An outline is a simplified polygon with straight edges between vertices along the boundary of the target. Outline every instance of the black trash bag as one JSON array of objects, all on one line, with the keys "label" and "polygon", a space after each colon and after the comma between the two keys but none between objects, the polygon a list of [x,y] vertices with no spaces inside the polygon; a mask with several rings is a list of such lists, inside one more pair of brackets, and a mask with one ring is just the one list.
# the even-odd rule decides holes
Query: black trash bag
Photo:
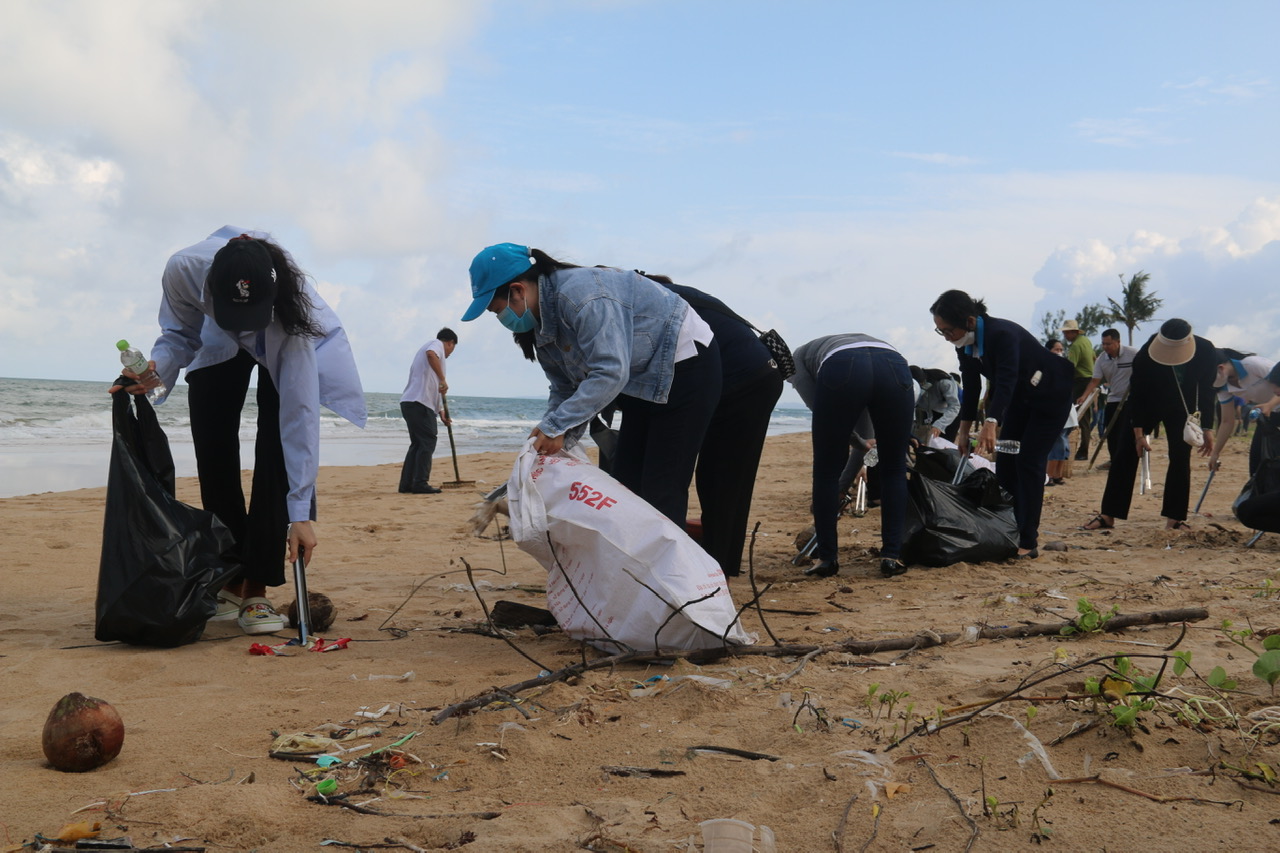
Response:
[{"label": "black trash bag", "polygon": [[1233,504],[1233,513],[1240,522],[1251,529],[1280,534],[1280,458],[1271,458],[1261,461],[1255,475],[1250,478]]},{"label": "black trash bag", "polygon": [[1233,513],[1242,524],[1255,530],[1276,533],[1280,532],[1280,432],[1266,419],[1259,421],[1255,428],[1261,431],[1261,460],[1253,476],[1247,481],[1240,494],[1233,503]]},{"label": "black trash bag", "polygon": [[914,470],[930,479],[944,481],[950,483],[960,462],[960,453],[958,449],[933,448],[922,445],[915,448],[914,457]]},{"label": "black trash bag", "polygon": [[902,558],[906,563],[935,567],[947,566],[962,561],[974,563],[1004,560],[1017,554],[1018,532],[1011,501],[989,470],[980,469],[971,473],[957,486],[913,472],[908,481],[908,505]]},{"label": "black trash bag", "polygon": [[[212,513],[186,505],[174,497],[174,466],[167,439],[149,402],[143,397],[121,392],[113,394],[113,436],[96,604],[95,638],[100,641],[119,641],[140,645],[171,647],[197,641],[208,619],[215,614],[217,591],[238,573],[241,567],[222,556],[233,544],[232,534]],[[132,384],[132,380],[121,377],[116,384]]]}]

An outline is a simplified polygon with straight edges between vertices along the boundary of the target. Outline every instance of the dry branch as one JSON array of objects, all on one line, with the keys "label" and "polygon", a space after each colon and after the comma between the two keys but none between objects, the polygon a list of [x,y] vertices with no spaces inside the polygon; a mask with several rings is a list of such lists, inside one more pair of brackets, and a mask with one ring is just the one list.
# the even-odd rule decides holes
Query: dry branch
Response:
[{"label": "dry branch", "polygon": [[[780,657],[813,655],[831,652],[862,654],[927,647],[955,642],[965,636],[963,632],[939,633],[930,631],[912,637],[888,638],[872,641],[849,640],[830,646],[802,645],[747,646],[729,645],[719,648],[694,650],[682,649],[647,652],[629,651],[577,663],[504,688],[497,688],[442,709],[431,720],[436,725],[456,715],[477,710],[497,701],[510,702],[514,693],[576,677],[588,671],[633,662],[644,663],[686,661],[697,664],[711,662],[725,657],[764,656]],[[1100,629],[1111,632],[1134,626],[1175,622],[1198,621],[1208,618],[1207,610],[1200,608],[1179,609],[1113,616]],[[1017,627],[978,629],[977,637],[983,639],[1012,638],[1061,634],[1063,624],[1031,624]]]}]

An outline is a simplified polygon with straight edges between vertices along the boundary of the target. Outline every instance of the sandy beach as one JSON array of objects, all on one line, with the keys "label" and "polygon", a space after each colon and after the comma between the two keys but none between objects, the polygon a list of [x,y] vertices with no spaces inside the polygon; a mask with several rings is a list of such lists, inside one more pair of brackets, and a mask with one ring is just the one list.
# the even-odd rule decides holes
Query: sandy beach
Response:
[{"label": "sandy beach", "polygon": [[[452,704],[602,655],[553,632],[519,628],[494,637],[481,609],[502,600],[542,606],[545,571],[510,543],[464,529],[480,493],[506,481],[513,453],[461,456],[460,474],[477,485],[436,496],[397,495],[398,464],[321,469],[319,543],[308,577],[311,589],[333,598],[339,615],[327,638],[351,638],[347,649],[254,657],[249,639],[231,623],[210,623],[201,642],[172,650],[95,643],[94,610],[105,488],[0,499],[4,583],[0,604],[0,851],[80,821],[98,822],[103,838],[131,837],[134,846],[273,851],[364,849],[504,851],[701,851],[700,821],[729,817],[772,828],[779,851],[1022,850],[1255,850],[1280,848],[1275,779],[1280,702],[1251,670],[1267,630],[1273,630],[1280,535],[1267,535],[1252,549],[1229,508],[1245,478],[1247,442],[1237,437],[1190,533],[1166,533],[1158,513],[1166,450],[1156,441],[1154,495],[1136,496],[1131,519],[1104,533],[1077,530],[1096,510],[1106,476],[1077,462],[1068,485],[1047,490],[1041,544],[1064,543],[1036,560],[913,570],[888,581],[877,570],[878,512],[841,520],[841,576],[811,581],[789,562],[808,512],[809,438],[803,432],[768,439],[755,499],[754,579],[762,607],[742,617],[759,646],[720,660],[622,663],[505,694],[508,698],[434,722]],[[56,700],[73,690],[112,702],[127,726],[123,752],[100,769],[76,775],[51,769],[41,753],[41,728]],[[1206,618],[1072,636],[974,637],[965,630],[1060,624],[1077,615],[1077,601],[1124,615],[1201,607]],[[352,760],[413,735],[357,766],[318,771],[315,759],[270,757],[275,736],[318,732],[327,726],[378,729],[342,743]],[[1115,724],[1126,681],[1159,674],[1159,698],[1148,699],[1127,727]],[[914,637],[917,647],[866,653],[850,643]],[[730,584],[739,606],[753,597],[747,573]],[[1238,684],[1230,691],[1206,684],[1216,666]],[[326,775],[336,780],[336,797],[311,800]],[[196,483],[181,478],[178,497],[198,505]],[[1191,653],[1190,669],[1175,675],[1173,648]],[[1196,456],[1192,503],[1205,482],[1204,461]],[[1254,632],[1233,642],[1221,625]],[[273,596],[281,607],[293,598],[287,586]],[[925,720],[943,727],[914,735]]]}]

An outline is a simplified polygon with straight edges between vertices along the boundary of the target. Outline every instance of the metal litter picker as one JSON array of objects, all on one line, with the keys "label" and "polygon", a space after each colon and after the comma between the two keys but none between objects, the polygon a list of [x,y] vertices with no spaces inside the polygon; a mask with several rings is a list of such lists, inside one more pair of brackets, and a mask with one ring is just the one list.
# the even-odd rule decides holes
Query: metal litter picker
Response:
[{"label": "metal litter picker", "polygon": [[306,583],[303,550],[300,545],[297,558],[294,562],[294,580],[296,600],[296,614],[300,645],[304,647],[308,644],[310,637],[310,624],[309,601]]}]

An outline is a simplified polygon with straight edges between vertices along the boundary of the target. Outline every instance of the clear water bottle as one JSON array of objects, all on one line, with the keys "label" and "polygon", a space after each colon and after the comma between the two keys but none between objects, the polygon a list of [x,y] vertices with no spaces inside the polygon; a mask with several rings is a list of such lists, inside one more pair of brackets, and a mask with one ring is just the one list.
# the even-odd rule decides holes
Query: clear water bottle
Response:
[{"label": "clear water bottle", "polygon": [[873,446],[864,453],[863,463],[867,468],[875,467],[878,463],[879,459],[877,447]]},{"label": "clear water bottle", "polygon": [[[116,345],[119,351],[122,365],[127,369],[145,380],[158,377],[155,371],[149,368],[149,360],[141,351],[130,346],[127,340],[119,340]],[[161,383],[146,393],[147,399],[153,403],[164,396],[167,391],[165,384]]]},{"label": "clear water bottle", "polygon": [[1002,440],[997,440],[995,444],[995,449],[997,453],[1002,453],[1012,455],[1020,454],[1020,440],[1004,439]]}]

